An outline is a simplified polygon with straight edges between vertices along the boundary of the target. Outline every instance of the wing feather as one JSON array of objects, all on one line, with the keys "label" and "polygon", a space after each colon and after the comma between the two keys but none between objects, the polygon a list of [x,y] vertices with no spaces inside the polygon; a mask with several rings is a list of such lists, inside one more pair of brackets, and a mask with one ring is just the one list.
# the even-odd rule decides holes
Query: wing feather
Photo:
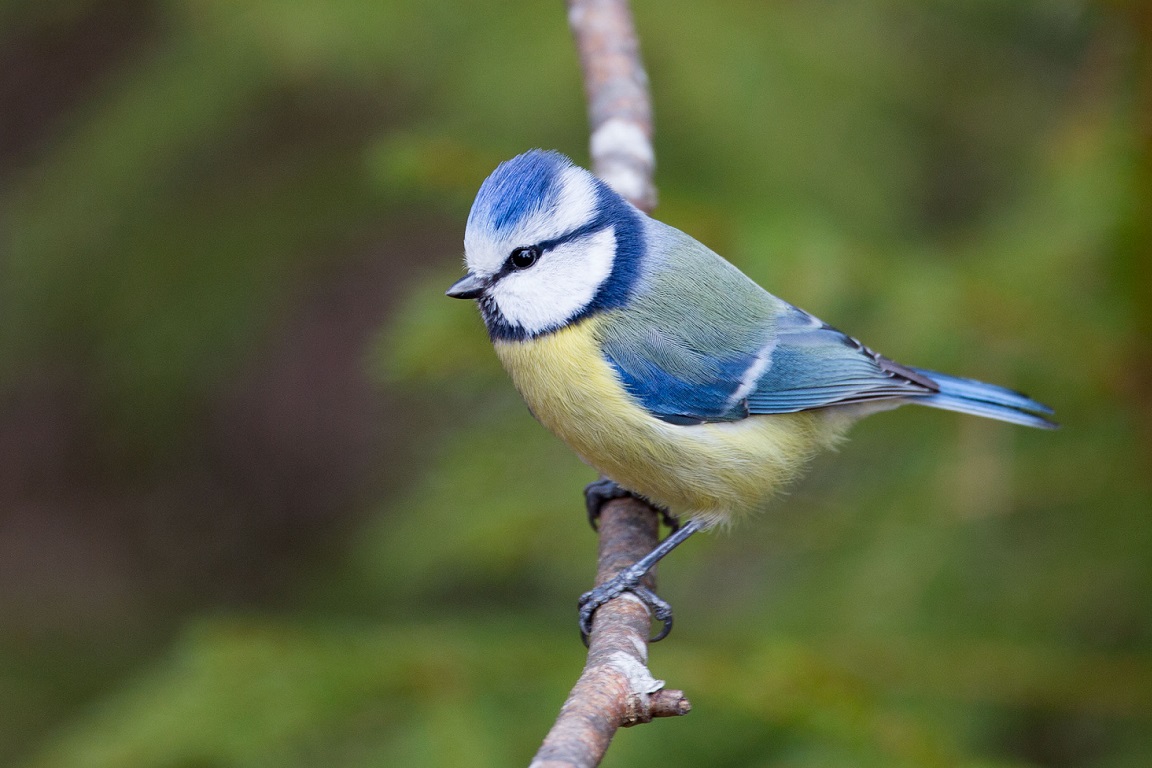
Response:
[{"label": "wing feather", "polygon": [[[809,314],[769,294],[720,257],[679,231],[651,220],[647,235],[660,242],[650,253],[667,255],[644,265],[643,277],[628,309],[615,312],[603,326],[601,346],[607,360],[615,367],[626,389],[654,416],[676,424],[739,420],[755,414],[786,413],[843,404],[928,395],[937,391],[931,379],[881,356]],[[667,297],[691,297],[691,307],[669,305]],[[666,256],[675,256],[674,268]]]}]

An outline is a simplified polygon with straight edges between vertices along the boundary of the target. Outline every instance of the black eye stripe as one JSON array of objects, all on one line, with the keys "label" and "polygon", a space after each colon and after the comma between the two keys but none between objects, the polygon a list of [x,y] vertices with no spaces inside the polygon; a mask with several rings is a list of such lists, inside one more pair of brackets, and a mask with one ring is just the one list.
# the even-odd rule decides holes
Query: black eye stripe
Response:
[{"label": "black eye stripe", "polygon": [[609,226],[608,222],[599,218],[587,224],[572,230],[564,234],[552,239],[539,242],[537,245],[543,253],[555,248],[560,245],[586,236],[597,232]]},{"label": "black eye stripe", "polygon": [[[609,222],[599,219],[577,228],[557,237],[539,242],[535,245],[518,247],[512,250],[497,274],[493,277],[493,281],[499,280],[509,273],[530,268],[547,252],[567,243],[598,232],[608,227]],[[522,267],[516,263],[517,258],[525,256],[530,253],[534,254],[530,260],[524,258]]]}]

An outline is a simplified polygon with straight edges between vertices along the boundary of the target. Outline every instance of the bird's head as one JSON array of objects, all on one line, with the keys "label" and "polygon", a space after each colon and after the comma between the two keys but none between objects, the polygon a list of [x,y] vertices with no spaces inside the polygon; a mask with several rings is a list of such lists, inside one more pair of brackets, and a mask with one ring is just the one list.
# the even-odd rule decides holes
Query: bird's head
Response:
[{"label": "bird's head", "polygon": [[595,312],[625,305],[633,287],[643,249],[643,215],[597,178],[559,153],[534,149],[501,164],[481,185],[468,219],[464,241],[468,274],[446,291],[449,297],[477,300],[493,339],[523,339],[554,331]]}]

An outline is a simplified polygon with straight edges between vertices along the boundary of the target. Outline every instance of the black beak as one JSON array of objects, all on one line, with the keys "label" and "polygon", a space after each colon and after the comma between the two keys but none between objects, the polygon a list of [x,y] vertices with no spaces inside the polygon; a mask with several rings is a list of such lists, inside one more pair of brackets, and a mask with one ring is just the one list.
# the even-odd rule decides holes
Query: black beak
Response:
[{"label": "black beak", "polygon": [[464,299],[475,299],[480,297],[483,293],[486,287],[486,281],[472,273],[470,273],[454,283],[446,292],[446,295],[453,298]]}]

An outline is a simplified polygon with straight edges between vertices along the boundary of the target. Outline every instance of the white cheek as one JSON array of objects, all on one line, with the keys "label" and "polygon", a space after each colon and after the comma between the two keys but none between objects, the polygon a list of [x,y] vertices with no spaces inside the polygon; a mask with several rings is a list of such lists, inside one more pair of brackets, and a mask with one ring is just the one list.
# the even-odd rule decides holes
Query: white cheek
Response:
[{"label": "white cheek", "polygon": [[527,270],[506,275],[490,291],[505,320],[533,335],[559,327],[581,311],[593,300],[599,287],[608,279],[612,270],[616,240],[613,230],[609,228],[589,237],[561,245],[545,254],[537,265]]}]

